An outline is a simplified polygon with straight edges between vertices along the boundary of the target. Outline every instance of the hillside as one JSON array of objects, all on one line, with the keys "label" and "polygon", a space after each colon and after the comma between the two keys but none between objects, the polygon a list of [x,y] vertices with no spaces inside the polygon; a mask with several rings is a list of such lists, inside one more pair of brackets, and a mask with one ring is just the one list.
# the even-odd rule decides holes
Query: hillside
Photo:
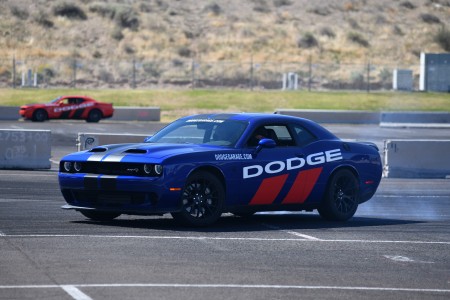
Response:
[{"label": "hillside", "polygon": [[[346,0],[342,1],[324,0],[319,1],[301,0],[147,0],[61,1],[39,0],[1,0],[0,5],[0,60],[7,61],[14,57],[23,60],[32,58],[61,59],[74,57],[84,60],[105,60],[128,61],[133,59],[166,62],[175,65],[185,60],[194,60],[206,62],[270,62],[276,64],[282,62],[306,62],[310,59],[321,64],[338,63],[364,64],[369,61],[374,64],[397,66],[402,65],[418,65],[419,52],[450,52],[450,0]],[[4,63],[0,68],[0,74],[7,71]]]}]

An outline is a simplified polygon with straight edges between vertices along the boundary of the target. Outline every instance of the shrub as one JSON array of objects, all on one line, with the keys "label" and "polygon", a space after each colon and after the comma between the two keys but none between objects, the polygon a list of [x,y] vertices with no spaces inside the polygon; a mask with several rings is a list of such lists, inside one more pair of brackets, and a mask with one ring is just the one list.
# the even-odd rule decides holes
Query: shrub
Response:
[{"label": "shrub", "polygon": [[330,38],[335,38],[336,35],[332,29],[328,27],[324,27],[320,30],[320,34],[324,36],[326,36]]},{"label": "shrub", "polygon": [[262,13],[267,13],[271,12],[271,10],[268,3],[267,4],[266,0],[253,0],[254,4],[255,2],[255,7],[253,9],[254,11]]},{"label": "shrub", "polygon": [[24,20],[28,19],[29,15],[28,9],[22,8],[14,5],[10,7],[10,9],[11,13],[16,17],[22,20]]},{"label": "shrub", "polygon": [[400,7],[403,7],[409,9],[414,9],[417,7],[414,4],[409,1],[404,1],[400,3]]},{"label": "shrub", "polygon": [[404,34],[401,28],[397,25],[395,25],[392,30],[392,32],[396,35],[403,36]]},{"label": "shrub", "polygon": [[178,54],[182,57],[191,57],[192,55],[192,51],[187,47],[183,47],[185,46],[178,48]]},{"label": "shrub", "polygon": [[217,16],[221,14],[222,12],[222,8],[216,3],[212,3],[208,5],[203,9],[206,11],[211,12],[215,15]]},{"label": "shrub", "polygon": [[52,28],[54,25],[53,21],[51,21],[47,13],[42,11],[41,11],[34,15],[34,20],[40,25],[46,28]]},{"label": "shrub", "polygon": [[275,7],[288,6],[292,4],[292,1],[288,0],[273,0],[273,1]]},{"label": "shrub", "polygon": [[359,45],[368,48],[370,44],[369,43],[361,34],[353,32],[350,32],[347,37],[350,41]]},{"label": "shrub", "polygon": [[443,27],[442,27],[434,37],[434,41],[440,45],[445,51],[450,52],[450,31]]},{"label": "shrub", "polygon": [[112,38],[113,38],[118,41],[122,40],[124,37],[123,32],[122,34],[122,29],[116,26],[115,26],[111,34]]},{"label": "shrub", "polygon": [[62,16],[71,19],[87,20],[87,17],[85,13],[81,8],[76,5],[72,3],[65,2],[61,2],[56,4],[53,8],[53,12],[55,16]]},{"label": "shrub", "polygon": [[142,12],[148,13],[152,12],[152,8],[151,8],[150,4],[146,3],[141,3],[139,6],[139,10]]},{"label": "shrub", "polygon": [[319,15],[324,16],[330,15],[331,13],[330,9],[327,7],[316,7],[316,8],[309,10],[309,12]]},{"label": "shrub", "polygon": [[116,15],[115,18],[118,25],[123,28],[128,28],[136,32],[139,26],[139,20],[136,12],[130,7],[121,7],[116,11]]},{"label": "shrub", "polygon": [[298,40],[297,45],[300,48],[311,48],[316,47],[318,46],[318,42],[312,33],[306,33]]},{"label": "shrub", "polygon": [[159,67],[156,63],[152,62],[146,62],[143,64],[143,68],[145,72],[146,73],[152,77],[156,77],[156,78],[160,77],[161,73],[162,73]]},{"label": "shrub", "polygon": [[93,2],[89,7],[89,11],[96,13],[103,17],[109,18],[110,19],[114,19],[116,12],[116,7],[112,5],[105,3],[97,2]]},{"label": "shrub", "polygon": [[434,24],[441,23],[440,19],[437,17],[431,14],[426,13],[422,13],[421,15],[420,13],[420,17],[423,22],[430,24]]}]

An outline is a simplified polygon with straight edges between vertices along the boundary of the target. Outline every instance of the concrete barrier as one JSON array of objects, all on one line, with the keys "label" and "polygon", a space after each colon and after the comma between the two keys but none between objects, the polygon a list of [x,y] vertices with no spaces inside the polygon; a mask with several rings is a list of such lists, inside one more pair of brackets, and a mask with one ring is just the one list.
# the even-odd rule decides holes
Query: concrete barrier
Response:
[{"label": "concrete barrier", "polygon": [[380,123],[446,123],[450,123],[450,112],[382,112],[380,118]]},{"label": "concrete barrier", "polygon": [[0,120],[17,120],[21,117],[19,113],[19,111],[20,107],[14,106],[0,106]]},{"label": "concrete barrier", "polygon": [[384,177],[399,178],[445,178],[450,175],[450,140],[386,140],[384,147]]},{"label": "concrete barrier", "polygon": [[10,130],[0,129],[0,168],[5,169],[50,169],[51,167],[50,159],[51,155],[51,131],[47,130]]},{"label": "concrete barrier", "polygon": [[114,116],[109,120],[124,121],[160,121],[160,107],[115,107]]},{"label": "concrete barrier", "polygon": [[313,110],[303,109],[299,110],[283,109],[278,109],[274,112],[277,114],[281,114],[294,116],[309,119],[319,123],[335,123],[358,124],[380,124],[380,112],[360,111],[349,111],[317,110]]},{"label": "concrete barrier", "polygon": [[139,143],[143,142],[145,138],[150,135],[139,135],[117,134],[112,134],[90,133],[79,133],[77,139],[77,147],[78,151],[89,150],[97,146],[102,145],[110,144],[131,143]]}]

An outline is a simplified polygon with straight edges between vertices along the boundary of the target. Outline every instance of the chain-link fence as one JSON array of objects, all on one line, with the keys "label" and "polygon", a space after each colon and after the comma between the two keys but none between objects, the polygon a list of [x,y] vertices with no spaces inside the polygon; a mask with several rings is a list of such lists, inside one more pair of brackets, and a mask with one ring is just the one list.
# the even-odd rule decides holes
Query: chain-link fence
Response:
[{"label": "chain-link fence", "polygon": [[227,61],[208,62],[189,59],[175,59],[170,61],[152,60],[114,60],[94,59],[90,60],[74,58],[58,59],[32,58],[17,58],[7,59],[0,59],[0,87],[6,87],[73,88],[137,88],[141,89],[152,88],[163,88],[177,86],[195,88],[231,88],[254,89],[291,89],[316,90],[390,90],[393,86],[393,73],[395,69],[412,69],[414,82],[413,89],[418,89],[419,66],[400,66],[367,64],[344,64],[340,63],[328,64],[311,61],[300,63],[288,63],[245,61],[241,62]]}]

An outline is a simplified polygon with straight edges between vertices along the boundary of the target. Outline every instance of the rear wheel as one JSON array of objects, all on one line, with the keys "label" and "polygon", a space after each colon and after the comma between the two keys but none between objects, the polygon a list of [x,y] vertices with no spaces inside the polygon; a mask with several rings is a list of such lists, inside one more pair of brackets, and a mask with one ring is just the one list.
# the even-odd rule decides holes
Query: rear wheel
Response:
[{"label": "rear wheel", "polygon": [[97,221],[109,221],[114,219],[121,215],[120,214],[120,213],[107,212],[91,211],[85,210],[87,211],[80,211],[81,214],[90,219]]},{"label": "rear wheel", "polygon": [[359,184],[357,179],[351,171],[346,169],[343,169],[336,172],[332,177],[329,183],[322,203],[318,210],[320,215],[327,220],[338,221],[345,221],[351,218],[356,212],[358,205]]},{"label": "rear wheel", "polygon": [[217,177],[209,172],[199,171],[189,177],[183,190],[181,198],[181,212],[171,213],[174,219],[186,225],[199,227],[210,225],[218,220],[221,216],[225,194],[223,185]]},{"label": "rear wheel", "polygon": [[38,122],[42,122],[48,119],[48,115],[46,111],[43,109],[39,109],[34,112],[32,117],[32,121]]},{"label": "rear wheel", "polygon": [[89,112],[88,117],[86,121],[89,122],[99,122],[102,117],[102,113],[101,111],[97,109],[94,109]]}]

